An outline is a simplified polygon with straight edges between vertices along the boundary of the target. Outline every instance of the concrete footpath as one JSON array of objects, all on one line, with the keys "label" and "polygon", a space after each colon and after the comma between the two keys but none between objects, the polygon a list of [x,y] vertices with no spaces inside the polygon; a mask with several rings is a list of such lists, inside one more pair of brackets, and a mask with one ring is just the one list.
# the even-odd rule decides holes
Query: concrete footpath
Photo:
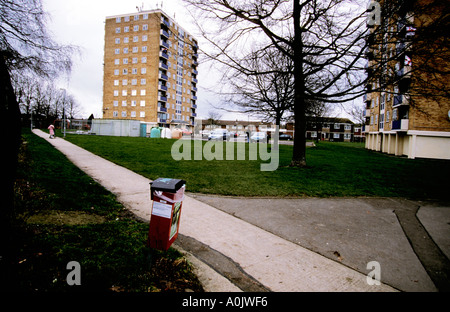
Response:
[{"label": "concrete footpath", "polygon": [[[294,292],[315,291],[425,291],[449,290],[450,220],[450,208],[436,203],[419,203],[400,199],[382,198],[292,199],[242,198],[193,194],[188,193],[184,200],[180,226],[180,236],[173,246],[184,252],[195,267],[200,280],[207,291],[276,291]],[[60,138],[49,139],[47,134],[39,130],[32,130],[36,134],[45,139],[69,158],[73,163],[114,194],[121,203],[143,221],[149,222],[151,205],[148,179],[91,153]],[[370,274],[380,273],[381,285],[369,285],[366,277]]]}]

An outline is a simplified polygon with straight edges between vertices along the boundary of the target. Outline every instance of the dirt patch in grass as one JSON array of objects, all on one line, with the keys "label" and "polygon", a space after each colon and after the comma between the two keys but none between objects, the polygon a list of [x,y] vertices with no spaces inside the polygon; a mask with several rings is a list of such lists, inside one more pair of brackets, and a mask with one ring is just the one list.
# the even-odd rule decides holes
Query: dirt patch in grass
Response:
[{"label": "dirt patch in grass", "polygon": [[97,215],[79,211],[64,211],[52,210],[50,211],[44,211],[34,215],[29,216],[26,221],[26,223],[31,224],[38,224],[71,225],[78,225],[97,224],[102,223],[107,220],[102,216]]}]

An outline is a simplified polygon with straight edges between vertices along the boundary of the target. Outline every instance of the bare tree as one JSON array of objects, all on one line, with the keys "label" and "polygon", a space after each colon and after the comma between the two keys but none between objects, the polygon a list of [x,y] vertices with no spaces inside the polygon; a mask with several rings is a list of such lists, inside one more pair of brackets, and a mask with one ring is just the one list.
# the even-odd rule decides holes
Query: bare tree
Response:
[{"label": "bare tree", "polygon": [[266,50],[266,53],[260,57],[256,55],[252,58],[243,60],[246,64],[240,64],[252,70],[256,73],[249,75],[243,74],[238,71],[232,69],[226,72],[226,75],[222,79],[228,83],[221,84],[225,87],[220,92],[226,96],[226,102],[230,108],[225,110],[244,113],[260,117],[266,121],[275,121],[275,125],[280,125],[280,123],[290,117],[294,101],[293,66],[292,60],[281,55],[277,49]]},{"label": "bare tree", "polygon": [[[211,59],[247,75],[258,74],[254,69],[246,67],[246,61],[257,55],[263,55],[267,49],[274,47],[293,62],[294,90],[294,102],[293,107],[296,130],[291,166],[306,166],[306,116],[308,104],[315,101],[333,103],[341,103],[360,97],[364,92],[365,77],[361,75],[363,51],[367,45],[365,39],[365,9],[366,1],[332,0],[328,1],[310,0],[258,0],[252,1],[218,0],[184,0],[189,4],[200,10],[200,16],[195,20],[200,21],[215,20],[218,27],[212,27],[208,23],[208,29],[199,26],[205,39],[210,43],[211,51],[202,50]],[[272,72],[268,69],[265,73]]]},{"label": "bare tree", "polygon": [[74,47],[58,45],[46,31],[46,22],[48,17],[44,11],[40,0],[0,0],[0,112],[5,121],[5,126],[7,130],[5,151],[6,171],[5,183],[1,190],[1,197],[5,204],[0,208],[0,249],[2,253],[0,260],[0,274],[1,286],[9,290],[13,289],[15,280],[11,266],[14,258],[14,239],[11,224],[14,217],[14,183],[21,132],[20,125],[20,110],[11,83],[10,72],[14,70],[29,70],[43,77],[53,77],[62,72],[69,72],[72,64],[71,54],[75,51]]},{"label": "bare tree", "polygon": [[208,113],[208,119],[207,117],[208,123],[209,124],[212,126],[212,125],[216,125],[218,121],[222,118],[222,116],[219,112],[212,110],[211,109]]}]

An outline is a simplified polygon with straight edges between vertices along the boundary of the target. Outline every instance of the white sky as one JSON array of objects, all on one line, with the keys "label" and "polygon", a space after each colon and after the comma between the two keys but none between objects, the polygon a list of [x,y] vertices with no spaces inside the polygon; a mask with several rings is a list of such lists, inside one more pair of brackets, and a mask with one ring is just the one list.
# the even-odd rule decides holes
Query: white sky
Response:
[{"label": "white sky", "polygon": [[[197,39],[202,48],[202,39],[198,32],[196,27],[192,22],[192,18],[181,0],[149,0],[145,1],[139,0],[134,1],[124,0],[43,0],[44,10],[50,14],[51,19],[48,24],[49,31],[53,34],[58,42],[64,44],[72,44],[81,47],[81,57],[75,58],[72,72],[69,79],[61,79],[60,87],[65,89],[76,98],[82,108],[81,117],[86,118],[93,113],[96,118],[102,118],[103,67],[104,45],[104,22],[106,16],[132,13],[137,12],[136,6],[143,6],[144,10],[160,8],[163,2],[162,10],[176,20],[178,24]],[[209,111],[214,110],[209,103],[220,104],[216,102],[217,96],[206,91],[205,88],[212,88],[219,74],[211,70],[210,65],[203,65],[200,53],[199,67],[197,113],[200,118],[207,118]],[[221,112],[222,119],[235,120],[255,120],[250,116]]]}]

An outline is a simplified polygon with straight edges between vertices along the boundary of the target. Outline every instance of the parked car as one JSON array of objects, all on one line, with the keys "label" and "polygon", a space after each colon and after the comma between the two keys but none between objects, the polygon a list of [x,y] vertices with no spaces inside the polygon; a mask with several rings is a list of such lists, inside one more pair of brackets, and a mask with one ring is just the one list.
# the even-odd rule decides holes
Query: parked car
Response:
[{"label": "parked car", "polygon": [[209,134],[208,139],[209,140],[224,140],[228,141],[230,138],[230,133],[225,129],[215,129]]},{"label": "parked car", "polygon": [[256,132],[252,134],[250,138],[250,142],[267,142],[267,136],[265,132]]},{"label": "parked car", "polygon": [[206,130],[204,130],[200,131],[201,134],[204,139],[208,138],[210,134],[210,131]]},{"label": "parked car", "polygon": [[291,140],[294,138],[290,135],[286,134],[280,134],[279,137],[280,140]]}]

